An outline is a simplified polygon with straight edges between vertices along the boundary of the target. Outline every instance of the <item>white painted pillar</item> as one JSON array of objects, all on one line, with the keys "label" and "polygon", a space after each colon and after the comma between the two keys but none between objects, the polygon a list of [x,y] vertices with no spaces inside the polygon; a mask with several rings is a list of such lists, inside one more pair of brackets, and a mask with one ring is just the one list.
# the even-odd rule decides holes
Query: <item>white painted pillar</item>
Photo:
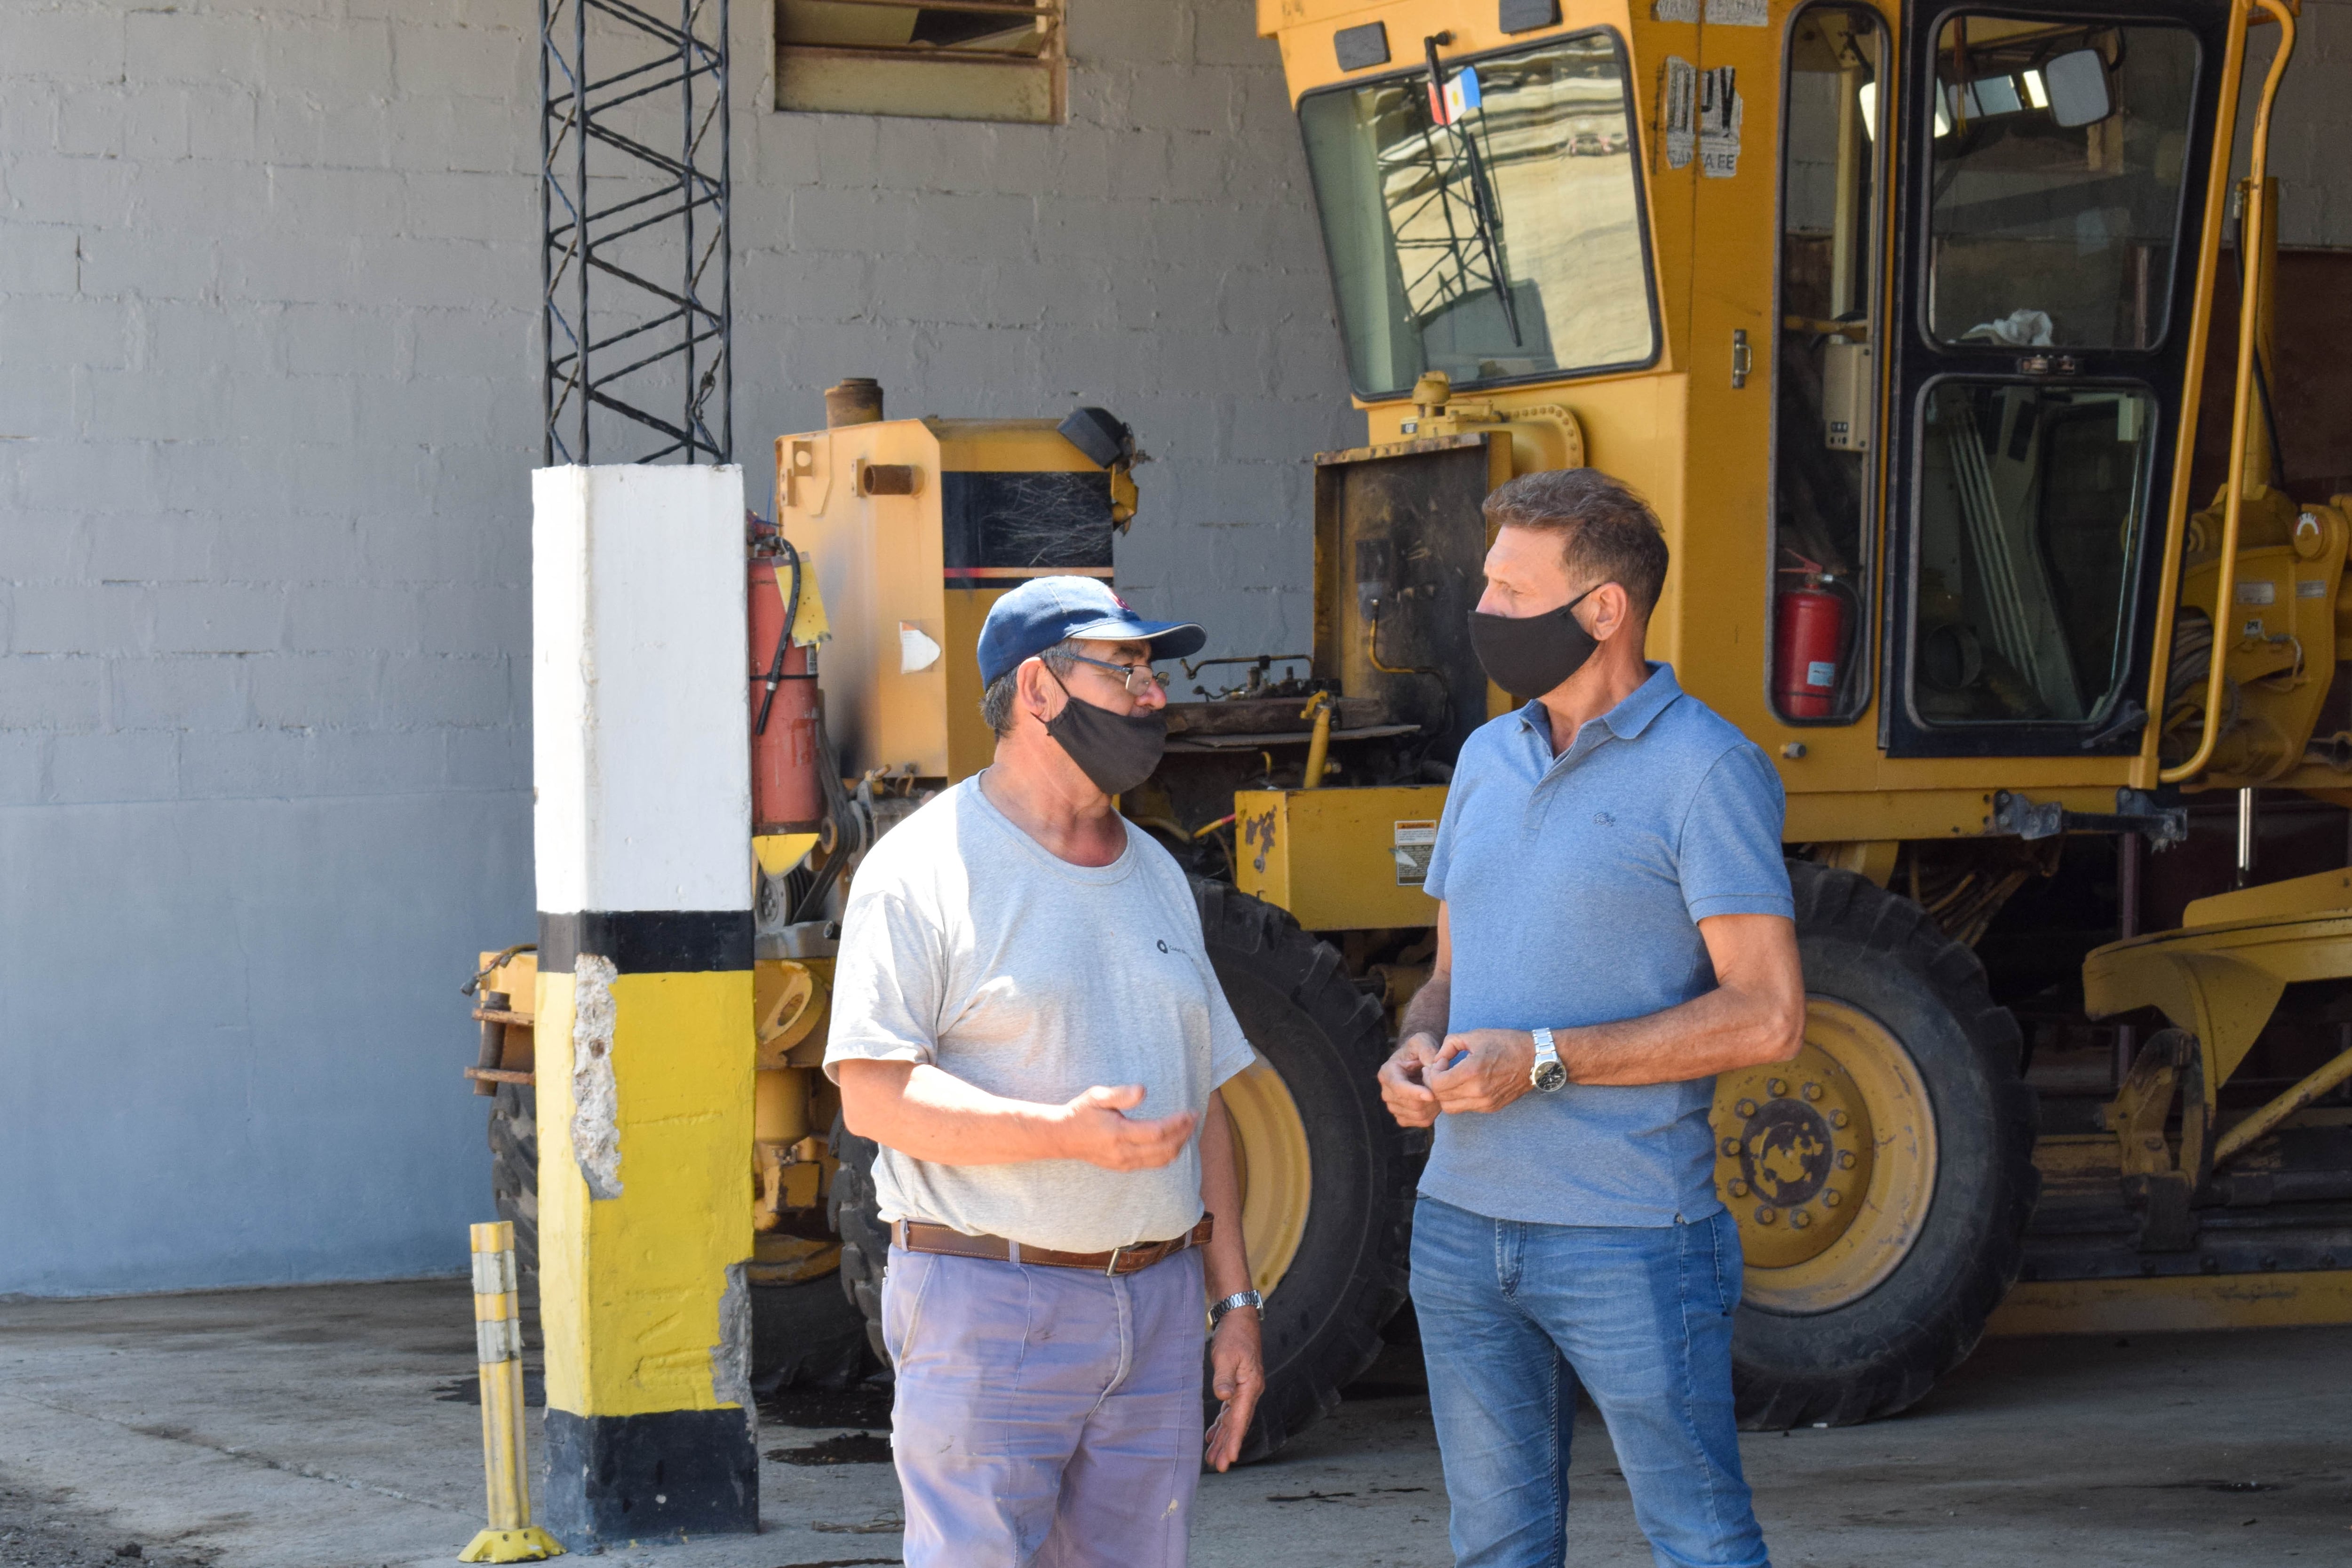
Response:
[{"label": "white painted pillar", "polygon": [[757,1529],[757,1458],[749,1371],[750,1317],[742,1269],[751,1254],[752,1004],[744,507],[738,467],[551,468],[533,474],[533,700],[540,963],[535,1064],[540,1144],[540,1280],[551,1472],[544,1522],[567,1547]]}]

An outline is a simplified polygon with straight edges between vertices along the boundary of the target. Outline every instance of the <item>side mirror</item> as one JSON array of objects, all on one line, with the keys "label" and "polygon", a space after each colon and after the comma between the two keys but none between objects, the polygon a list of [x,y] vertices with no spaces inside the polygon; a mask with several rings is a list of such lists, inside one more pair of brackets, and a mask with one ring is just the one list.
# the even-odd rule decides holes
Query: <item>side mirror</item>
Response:
[{"label": "side mirror", "polygon": [[2048,61],[2041,69],[2053,121],[2061,128],[2077,128],[2103,121],[2114,112],[2105,59],[2097,50],[2085,48],[2059,56]]}]

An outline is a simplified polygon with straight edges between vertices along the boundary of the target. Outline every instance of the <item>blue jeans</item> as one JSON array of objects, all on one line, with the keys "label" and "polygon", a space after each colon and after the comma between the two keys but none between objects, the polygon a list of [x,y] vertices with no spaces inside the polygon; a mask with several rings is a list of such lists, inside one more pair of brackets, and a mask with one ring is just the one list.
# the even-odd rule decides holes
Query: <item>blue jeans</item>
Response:
[{"label": "blue jeans", "polygon": [[1650,1228],[1564,1226],[1489,1219],[1423,1196],[1417,1205],[1412,1244],[1412,1282],[1451,1509],[1450,1538],[1458,1568],[1559,1568],[1566,1547],[1567,1471],[1579,1383],[1602,1415],[1658,1568],[1760,1568],[1769,1563],[1737,1450],[1729,1347],[1742,1271],[1737,1225],[1725,1212],[1703,1221]]}]

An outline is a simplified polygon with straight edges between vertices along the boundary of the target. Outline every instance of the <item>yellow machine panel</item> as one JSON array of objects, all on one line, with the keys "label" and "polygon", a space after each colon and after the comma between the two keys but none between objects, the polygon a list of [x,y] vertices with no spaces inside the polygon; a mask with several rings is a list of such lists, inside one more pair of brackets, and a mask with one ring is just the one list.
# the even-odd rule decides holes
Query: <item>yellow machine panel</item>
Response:
[{"label": "yellow machine panel", "polygon": [[993,742],[978,712],[982,689],[971,650],[994,600],[1026,578],[1057,574],[1110,578],[1113,478],[1057,433],[1055,421],[918,419],[862,422],[777,439],[777,521],[816,572],[833,633],[820,658],[828,728],[851,778],[878,767],[953,781],[986,766]]},{"label": "yellow machine panel", "polygon": [[1236,884],[1241,890],[1284,909],[1309,931],[1419,927],[1434,924],[1438,905],[1421,889],[1447,789],[1433,785],[1377,788],[1243,791],[1235,794]]}]

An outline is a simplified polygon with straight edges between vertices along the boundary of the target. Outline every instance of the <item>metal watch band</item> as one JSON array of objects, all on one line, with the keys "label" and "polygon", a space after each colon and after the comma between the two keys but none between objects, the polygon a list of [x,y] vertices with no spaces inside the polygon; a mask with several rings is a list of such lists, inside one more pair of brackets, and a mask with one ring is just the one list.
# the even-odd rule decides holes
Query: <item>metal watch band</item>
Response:
[{"label": "metal watch band", "polygon": [[1212,1329],[1221,1322],[1223,1316],[1235,1308],[1245,1306],[1263,1310],[1263,1296],[1255,1289],[1233,1294],[1213,1304],[1210,1309],[1210,1321]]},{"label": "metal watch band", "polygon": [[1540,1026],[1530,1031],[1535,1048],[1529,1074],[1529,1086],[1539,1093],[1560,1088],[1565,1079],[1564,1068],[1558,1056],[1553,1032],[1549,1026]]}]

